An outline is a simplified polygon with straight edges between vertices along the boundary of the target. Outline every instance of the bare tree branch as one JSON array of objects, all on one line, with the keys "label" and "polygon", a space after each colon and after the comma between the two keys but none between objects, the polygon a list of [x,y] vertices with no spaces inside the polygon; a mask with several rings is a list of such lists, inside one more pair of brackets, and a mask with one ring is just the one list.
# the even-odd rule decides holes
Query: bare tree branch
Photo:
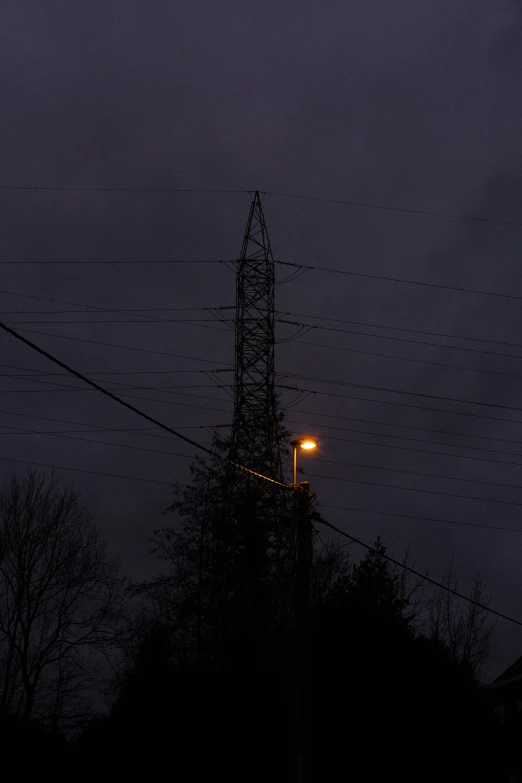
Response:
[{"label": "bare tree branch", "polygon": [[27,718],[36,717],[47,722],[54,728],[71,724],[72,716],[90,715],[105,673],[108,651],[117,649],[125,624],[126,580],[120,576],[118,560],[107,558],[105,543],[101,540],[92,515],[81,506],[78,493],[61,486],[55,476],[30,470],[23,480],[14,475],[0,493],[0,697],[3,708]]}]

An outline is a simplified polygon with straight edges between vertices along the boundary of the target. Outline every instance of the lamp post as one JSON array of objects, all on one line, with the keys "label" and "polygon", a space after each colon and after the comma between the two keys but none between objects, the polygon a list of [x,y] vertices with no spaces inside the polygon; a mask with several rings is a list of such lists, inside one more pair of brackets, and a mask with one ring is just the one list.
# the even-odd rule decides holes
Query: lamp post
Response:
[{"label": "lamp post", "polygon": [[297,483],[297,449],[300,448],[306,451],[312,450],[317,447],[317,443],[313,439],[309,438],[300,438],[302,439],[293,440],[291,444],[293,448],[293,485],[295,486]]},{"label": "lamp post", "polygon": [[296,570],[295,611],[296,635],[296,670],[294,716],[294,758],[296,783],[308,783],[308,765],[307,761],[308,739],[307,697],[308,693],[308,641],[310,622],[310,573],[312,554],[312,526],[310,518],[310,486],[306,480],[297,485],[297,449],[301,448],[306,451],[313,450],[318,444],[310,438],[302,438],[291,442],[293,449],[293,483],[297,504],[297,547]]}]

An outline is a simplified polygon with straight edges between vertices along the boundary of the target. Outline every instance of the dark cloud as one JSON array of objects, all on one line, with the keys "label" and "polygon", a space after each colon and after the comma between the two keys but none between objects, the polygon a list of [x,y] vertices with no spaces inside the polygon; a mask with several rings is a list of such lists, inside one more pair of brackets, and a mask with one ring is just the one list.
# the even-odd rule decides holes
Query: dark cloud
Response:
[{"label": "dark cloud", "polygon": [[[0,184],[264,189],[519,221],[522,195],[520,145],[520,4],[464,1],[420,6],[417,2],[303,3],[295,10],[284,4],[238,3],[92,2],[82,8],[56,0],[48,3],[3,3],[0,31],[0,76],[4,106],[0,122]],[[520,228],[267,197],[265,207],[275,254],[278,258],[466,287],[522,293],[519,282]],[[248,196],[0,192],[0,224],[4,259],[201,259],[237,256],[248,210]],[[518,360],[316,330],[303,340],[464,366],[467,371],[290,343],[277,346],[278,371],[518,406],[520,381],[476,370],[522,373]],[[295,283],[278,286],[278,309],[520,343],[521,324],[517,302],[310,272]],[[208,306],[234,302],[234,277],[224,266],[3,266],[1,290],[113,308]],[[209,364],[43,336],[33,338],[85,372],[133,371],[128,381],[144,386],[211,383],[203,374],[146,375],[147,371],[212,368],[212,361],[233,361],[233,335],[189,325],[27,325],[29,329],[210,359]],[[494,606],[522,617],[522,603],[517,594],[519,536],[333,511],[332,518],[370,542],[379,532],[397,553],[411,539],[419,565],[431,563],[440,571],[453,551],[466,588],[477,568],[489,577]],[[313,465],[316,473],[493,498],[493,487],[345,467],[341,461],[519,484],[519,470],[505,465],[435,456],[324,439],[321,455],[338,463]],[[98,512],[103,529],[134,577],[148,576],[157,565],[147,555],[147,539],[170,500],[170,487],[77,473],[74,480]],[[188,479],[188,460],[47,437],[2,435],[3,456],[161,480]],[[517,527],[518,507],[314,479],[314,490],[329,503]],[[398,424],[522,440],[515,425],[316,394],[295,408]],[[131,414],[95,399],[92,392],[9,393],[34,384],[3,378],[2,410],[122,427],[142,426]],[[166,402],[135,401],[173,426],[226,423],[231,407],[224,392],[202,388],[187,392],[219,398],[221,402],[158,393]],[[497,631],[496,669],[520,654],[522,639],[503,624]],[[44,360],[3,337],[3,363],[48,370]],[[115,442],[189,453],[179,443],[123,433],[107,437]],[[1,294],[0,310],[52,310],[62,306]],[[48,430],[47,422],[0,414],[0,423]],[[518,501],[518,491],[496,488],[494,497]],[[412,430],[411,435],[451,444],[451,438]],[[522,453],[518,446],[489,441],[491,448]],[[410,404],[444,408],[442,403],[409,397]],[[359,434],[317,428],[321,433],[357,439]],[[294,420],[335,422],[292,411]],[[339,426],[364,429],[346,419]],[[184,407],[181,402],[223,410]],[[6,462],[0,475],[19,464]],[[372,431],[406,432],[374,426]],[[368,392],[375,400],[392,397]]]}]

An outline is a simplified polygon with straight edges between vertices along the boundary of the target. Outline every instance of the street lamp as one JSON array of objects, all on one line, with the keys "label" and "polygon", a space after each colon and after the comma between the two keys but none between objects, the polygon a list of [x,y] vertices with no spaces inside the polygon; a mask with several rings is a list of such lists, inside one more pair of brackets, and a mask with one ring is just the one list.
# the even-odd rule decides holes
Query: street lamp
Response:
[{"label": "street lamp", "polygon": [[310,487],[308,481],[304,481],[297,485],[297,448],[310,451],[317,447],[316,441],[310,438],[301,438],[292,441],[293,453],[293,489],[296,499],[297,535],[295,599],[296,644],[296,666],[294,728],[294,749],[295,779],[296,783],[305,783],[308,777],[307,772],[308,763],[307,754],[308,738],[309,734],[307,696],[310,681],[308,669],[309,649],[308,639],[310,624],[310,573],[312,554],[312,525],[310,515]]},{"label": "street lamp", "polygon": [[301,438],[291,442],[291,446],[293,447],[293,485],[297,485],[297,449],[300,448],[307,451],[315,449],[317,446],[317,442],[309,438]]}]

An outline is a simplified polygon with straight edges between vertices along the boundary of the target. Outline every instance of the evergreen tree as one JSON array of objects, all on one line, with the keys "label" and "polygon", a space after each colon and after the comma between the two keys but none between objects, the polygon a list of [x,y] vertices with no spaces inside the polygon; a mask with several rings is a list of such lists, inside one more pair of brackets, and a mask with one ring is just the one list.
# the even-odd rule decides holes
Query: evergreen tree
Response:
[{"label": "evergreen tree", "polygon": [[[175,515],[175,523],[154,532],[155,553],[168,565],[168,572],[137,588],[137,592],[148,595],[157,617],[175,629],[178,660],[190,660],[206,666],[236,665],[247,655],[252,666],[253,656],[258,663],[263,659],[267,642],[278,623],[288,622],[293,586],[293,570],[295,523],[290,492],[231,466],[217,456],[205,460],[197,457],[191,466],[192,482],[187,488],[174,487],[175,500],[166,511]],[[214,431],[212,452],[225,458],[230,450],[230,441]],[[282,450],[289,435],[280,424],[276,447]]]}]

